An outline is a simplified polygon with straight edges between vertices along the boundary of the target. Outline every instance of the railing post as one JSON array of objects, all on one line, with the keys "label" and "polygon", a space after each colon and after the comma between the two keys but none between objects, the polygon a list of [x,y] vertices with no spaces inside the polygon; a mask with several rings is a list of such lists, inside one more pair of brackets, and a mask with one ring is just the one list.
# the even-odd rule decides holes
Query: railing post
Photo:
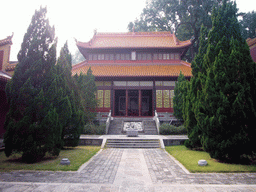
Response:
[{"label": "railing post", "polygon": [[157,130],[158,135],[159,135],[160,123],[160,121],[158,117],[157,111],[155,109],[155,114],[154,119],[156,124]]},{"label": "railing post", "polygon": [[111,120],[111,109],[108,115],[108,117],[106,121],[106,130],[105,134],[108,134],[108,132]]}]

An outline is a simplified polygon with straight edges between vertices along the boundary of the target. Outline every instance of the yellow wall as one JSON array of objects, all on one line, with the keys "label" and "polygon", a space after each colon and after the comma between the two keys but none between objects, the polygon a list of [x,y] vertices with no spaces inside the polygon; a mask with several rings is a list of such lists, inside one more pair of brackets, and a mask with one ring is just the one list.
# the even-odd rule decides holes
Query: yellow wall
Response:
[{"label": "yellow wall", "polygon": [[0,51],[3,50],[4,51],[3,62],[2,70],[5,71],[6,67],[9,65],[9,61],[10,49],[10,44],[8,44],[6,45],[0,46]]}]

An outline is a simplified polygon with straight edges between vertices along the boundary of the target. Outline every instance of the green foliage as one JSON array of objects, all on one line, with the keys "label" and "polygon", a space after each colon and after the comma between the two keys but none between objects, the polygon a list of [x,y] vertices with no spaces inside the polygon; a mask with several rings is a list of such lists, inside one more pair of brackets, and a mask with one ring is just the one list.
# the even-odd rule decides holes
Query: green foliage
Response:
[{"label": "green foliage", "polygon": [[208,46],[207,51],[204,57],[204,64],[209,67],[205,83],[202,87],[202,94],[200,98],[201,105],[198,107],[196,116],[202,124],[201,129],[201,142],[205,151],[209,152],[211,157],[223,161],[241,163],[246,161],[256,150],[256,142],[254,138],[256,131],[255,126],[253,122],[256,117],[255,105],[256,91],[256,64],[252,61],[247,43],[241,36],[239,25],[236,16],[237,9],[235,4],[224,1],[223,6],[213,11],[212,18],[213,27],[208,36]]},{"label": "green foliage", "polygon": [[16,67],[14,75],[12,79],[8,84],[6,88],[7,97],[10,108],[6,118],[5,126],[6,132],[4,137],[5,149],[5,153],[7,157],[14,153],[22,152],[22,160],[31,163],[38,161],[44,157],[46,153],[50,154],[54,156],[58,156],[63,146],[77,146],[79,141],[80,135],[84,127],[86,121],[91,121],[93,118],[91,111],[95,111],[96,105],[92,105],[97,101],[93,101],[94,93],[93,88],[96,88],[93,76],[89,71],[83,82],[86,86],[81,89],[77,84],[77,80],[71,76],[72,59],[66,43],[61,50],[57,63],[56,62],[56,43],[54,39],[54,28],[50,27],[46,15],[46,8],[40,8],[40,10],[35,12],[21,47],[18,57],[19,63]]},{"label": "green foliage", "polygon": [[186,54],[186,60],[192,61],[194,57],[194,54],[198,52],[199,44],[200,29],[202,24],[208,29],[210,29],[212,25],[210,16],[212,11],[212,8],[221,4],[223,1],[215,0],[208,0],[200,1],[188,0],[184,1],[174,0],[153,0],[148,3],[141,14],[139,19],[137,19],[133,22],[130,22],[128,26],[129,31],[133,31],[133,29],[136,31],[175,31],[177,37],[181,40],[185,40],[192,39],[193,46],[191,46],[190,54]]},{"label": "green foliage", "polygon": [[[58,157],[50,155],[51,154],[46,153],[45,157],[39,161],[35,163],[31,164],[29,164],[21,162],[21,154],[14,154],[7,158],[4,153],[5,152],[0,152],[0,172],[5,171],[3,172],[7,172],[15,170],[28,170],[55,171],[76,171],[86,162],[92,157],[101,149],[100,146],[77,146],[79,147],[71,148],[66,148],[66,147],[62,150],[61,151]],[[68,158],[70,160],[71,164],[67,166],[60,165],[60,161],[64,158]]]},{"label": "green foliage", "polygon": [[249,12],[245,14],[243,14],[242,19],[240,22],[241,28],[242,37],[245,39],[250,38],[252,39],[256,37],[256,12],[252,11],[253,12]]},{"label": "green foliage", "polygon": [[184,100],[183,99],[183,95],[186,94],[185,91],[185,87],[184,83],[186,80],[184,76],[180,70],[180,74],[177,81],[175,85],[174,92],[173,104],[174,112],[174,116],[179,119],[182,120],[183,120],[183,114],[182,110],[183,108],[183,104]]},{"label": "green foliage", "polygon": [[97,105],[96,94],[97,88],[95,82],[95,78],[92,72],[91,68],[89,68],[86,75],[81,73],[78,77],[78,75],[73,76],[80,90],[82,100],[82,104],[85,114],[85,122],[93,122],[96,116],[96,109]]},{"label": "green foliage", "polygon": [[83,134],[96,135],[103,135],[107,133],[105,133],[106,131],[106,124],[102,124],[98,125],[93,123],[87,123],[84,128]]},{"label": "green foliage", "polygon": [[[62,130],[61,129],[59,119],[59,115],[51,100],[54,96],[56,90],[53,73],[56,61],[56,47],[54,39],[54,28],[49,25],[49,22],[46,18],[46,8],[41,7],[39,11],[35,11],[34,15],[26,33],[18,55],[18,64],[15,69],[15,72],[12,79],[8,83],[6,87],[6,92],[7,98],[10,108],[6,118],[5,125],[6,132],[4,136],[5,150],[6,156],[10,156],[12,153],[23,152],[22,159],[27,162],[31,163],[39,160],[48,152],[53,155],[58,155],[62,146],[60,135]],[[52,94],[51,98],[47,97]]]},{"label": "green foliage", "polygon": [[202,87],[205,83],[207,67],[204,62],[204,56],[206,52],[207,43],[206,38],[207,40],[207,28],[205,28],[202,24],[200,35],[200,42],[199,51],[192,62],[191,66],[192,68],[192,72],[193,76],[188,83],[187,95],[184,103],[185,104],[183,112],[184,114],[184,119],[185,123],[184,124],[188,131],[188,135],[189,139],[185,143],[186,147],[191,148],[197,148],[201,146],[200,137],[201,133],[202,121],[200,118],[200,115],[198,110],[201,106],[202,102],[201,103],[201,99],[203,99],[202,94]]},{"label": "green foliage", "polygon": [[69,51],[67,41],[64,46],[60,51],[60,55],[57,62],[55,74],[56,80],[56,87],[58,91],[57,97],[54,101],[55,106],[58,112],[62,128],[62,132],[61,137],[63,141],[65,146],[70,146],[74,147],[78,145],[79,140],[84,124],[84,111],[82,106],[80,94],[78,90],[78,86],[76,84],[75,80],[72,78],[71,73],[72,64],[71,61],[71,55]]},{"label": "green foliage", "polygon": [[[232,164],[225,163],[217,161],[209,156],[209,154],[203,151],[199,151],[191,150],[181,145],[177,145],[179,146],[168,146],[165,148],[167,152],[173,156],[181,163],[191,172],[193,173],[200,172],[206,172],[204,173],[210,172],[215,173],[219,173],[246,172],[256,172],[255,160],[254,162],[252,161],[250,165]],[[208,165],[206,166],[198,166],[198,161],[200,160],[203,159],[207,161]]]},{"label": "green foliage", "polygon": [[186,135],[187,133],[187,132],[186,128],[182,125],[178,127],[174,126],[175,125],[170,125],[166,123],[163,123],[160,127],[159,131],[161,135]]}]

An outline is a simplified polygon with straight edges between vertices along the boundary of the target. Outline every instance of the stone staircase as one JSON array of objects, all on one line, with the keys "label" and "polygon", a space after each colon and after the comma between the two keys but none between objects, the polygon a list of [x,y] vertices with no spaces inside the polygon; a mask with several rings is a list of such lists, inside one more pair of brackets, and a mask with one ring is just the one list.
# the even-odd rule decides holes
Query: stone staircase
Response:
[{"label": "stone staircase", "polygon": [[143,139],[108,139],[105,146],[108,148],[160,148],[160,141],[157,139],[149,139],[151,140]]},{"label": "stone staircase", "polygon": [[144,130],[144,134],[147,135],[155,135],[159,134],[157,132],[156,124],[154,120],[146,120],[148,121],[143,121]]},{"label": "stone staircase", "polygon": [[127,134],[123,132],[122,131],[124,123],[125,122],[131,122],[133,121],[138,122],[142,122],[142,126],[143,126],[144,130],[143,132],[139,132],[139,135],[157,135],[157,130],[155,122],[152,118],[119,118],[115,118],[111,121],[110,126],[108,132],[108,134],[113,135],[118,135]]},{"label": "stone staircase", "polygon": [[123,123],[123,119],[115,119],[110,122],[110,126],[108,132],[108,134],[113,135],[121,135],[122,133]]}]

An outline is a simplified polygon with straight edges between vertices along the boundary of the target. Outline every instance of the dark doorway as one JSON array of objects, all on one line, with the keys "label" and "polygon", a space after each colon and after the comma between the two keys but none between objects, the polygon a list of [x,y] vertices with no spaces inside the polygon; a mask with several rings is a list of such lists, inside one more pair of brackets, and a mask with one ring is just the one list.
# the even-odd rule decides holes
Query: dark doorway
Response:
[{"label": "dark doorway", "polygon": [[128,90],[128,116],[139,116],[139,91],[137,90]]},{"label": "dark doorway", "polygon": [[152,116],[153,112],[152,114],[152,90],[141,90],[141,96],[142,94],[141,103],[141,112],[142,114],[140,115],[145,116]]},{"label": "dark doorway", "polygon": [[114,115],[117,116],[151,116],[153,115],[152,98],[152,90],[115,90]]},{"label": "dark doorway", "polygon": [[115,112],[115,116],[125,116],[126,114],[126,90],[115,90],[115,107],[114,105]]}]

